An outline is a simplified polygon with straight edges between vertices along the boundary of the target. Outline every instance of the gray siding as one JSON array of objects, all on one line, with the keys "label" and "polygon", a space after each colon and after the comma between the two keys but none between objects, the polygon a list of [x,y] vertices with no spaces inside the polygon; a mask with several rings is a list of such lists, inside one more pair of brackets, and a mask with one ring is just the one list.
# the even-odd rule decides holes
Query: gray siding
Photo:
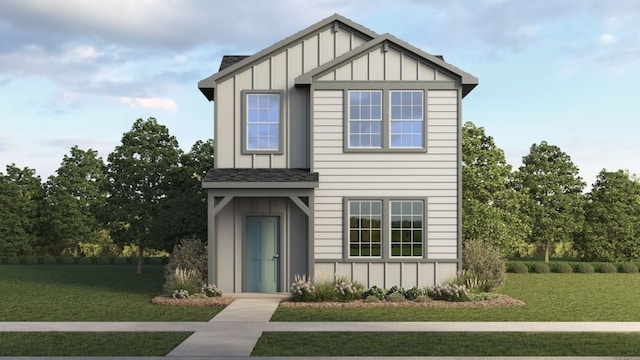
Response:
[{"label": "gray siding", "polygon": [[[366,41],[346,27],[338,27],[338,32],[334,31],[334,25],[329,25],[313,35],[292,44],[287,48],[281,49],[224,79],[219,80],[216,87],[215,130],[216,145],[218,149],[215,160],[217,168],[310,168],[309,160],[308,101],[309,97],[308,89],[295,88],[295,78],[349,51]],[[242,90],[284,90],[282,126],[284,130],[282,142],[284,154],[242,154],[242,147],[241,94]]]},{"label": "gray siding", "polygon": [[369,52],[328,72],[317,79],[319,81],[329,81],[333,80],[342,81],[373,81],[377,80],[394,81],[455,81],[450,76],[436,69],[435,67],[408,54],[397,50],[392,47],[384,47],[382,45],[374,48]]},{"label": "gray siding", "polygon": [[458,180],[458,150],[457,146],[458,94],[457,90],[427,90],[427,153],[343,153],[343,128],[345,120],[343,113],[343,91],[327,90],[315,90],[313,96],[313,169],[320,174],[321,182],[315,192],[315,237],[314,252],[316,273],[327,271],[352,276],[369,284],[424,284],[436,281],[449,272],[451,264],[440,264],[441,269],[426,263],[418,265],[413,259],[403,265],[399,262],[389,263],[341,263],[344,257],[343,199],[352,197],[427,198],[426,262],[453,262],[454,274],[458,257],[458,216],[457,212]]}]

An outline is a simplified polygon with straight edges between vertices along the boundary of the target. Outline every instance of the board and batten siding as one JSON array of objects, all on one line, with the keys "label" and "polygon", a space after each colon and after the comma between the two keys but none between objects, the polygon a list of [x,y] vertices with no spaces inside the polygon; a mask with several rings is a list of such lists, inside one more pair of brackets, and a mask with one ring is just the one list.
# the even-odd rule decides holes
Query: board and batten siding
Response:
[{"label": "board and batten siding", "polygon": [[[314,253],[316,274],[335,274],[348,276],[365,284],[383,286],[391,285],[412,286],[429,284],[444,281],[454,275],[457,269],[458,249],[458,133],[458,92],[454,90],[427,90],[427,151],[418,153],[385,153],[381,152],[363,153],[344,153],[343,148],[343,128],[345,124],[344,105],[344,92],[340,90],[314,90],[313,98],[313,169],[320,174],[320,185],[315,191]],[[343,200],[350,197],[387,198],[426,198],[426,259],[401,262],[344,262],[344,243]]]},{"label": "board and batten siding", "polygon": [[[309,168],[308,117],[308,90],[295,87],[295,78],[361,45],[367,41],[361,34],[347,27],[341,26],[336,29],[332,24],[287,47],[278,50],[226,78],[220,79],[216,84],[215,119],[215,128],[216,148],[222,150],[216,151],[215,168]],[[283,91],[282,114],[282,154],[242,154],[242,91],[259,91],[262,90]]]}]

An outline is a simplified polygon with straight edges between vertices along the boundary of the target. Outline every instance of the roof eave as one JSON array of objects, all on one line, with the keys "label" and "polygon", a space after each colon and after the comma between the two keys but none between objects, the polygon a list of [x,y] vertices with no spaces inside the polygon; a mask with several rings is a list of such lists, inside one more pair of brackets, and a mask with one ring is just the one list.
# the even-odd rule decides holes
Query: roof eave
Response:
[{"label": "roof eave", "polygon": [[307,189],[318,188],[318,182],[305,181],[297,182],[236,182],[230,181],[228,182],[202,181],[202,188],[211,189],[294,189],[292,188],[301,189]]}]

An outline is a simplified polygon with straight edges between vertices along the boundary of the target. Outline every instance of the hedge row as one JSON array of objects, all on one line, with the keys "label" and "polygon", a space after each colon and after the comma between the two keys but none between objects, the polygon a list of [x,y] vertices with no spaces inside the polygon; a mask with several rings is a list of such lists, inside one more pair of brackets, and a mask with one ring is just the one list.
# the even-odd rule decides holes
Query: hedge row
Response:
[{"label": "hedge row", "polygon": [[640,262],[617,262],[613,263],[609,262],[552,262],[546,263],[542,262],[522,261],[507,261],[507,271],[511,273],[547,273],[551,272],[558,273],[592,273],[596,272],[601,273],[637,273],[640,266]]},{"label": "hedge row", "polygon": [[[94,264],[103,265],[132,265],[137,264],[138,259],[135,257],[73,257],[69,256],[65,257],[58,257],[46,256],[38,257],[34,256],[10,257],[0,257],[0,265],[90,265]],[[160,265],[168,263],[168,257],[144,257],[144,263],[150,265]]]}]

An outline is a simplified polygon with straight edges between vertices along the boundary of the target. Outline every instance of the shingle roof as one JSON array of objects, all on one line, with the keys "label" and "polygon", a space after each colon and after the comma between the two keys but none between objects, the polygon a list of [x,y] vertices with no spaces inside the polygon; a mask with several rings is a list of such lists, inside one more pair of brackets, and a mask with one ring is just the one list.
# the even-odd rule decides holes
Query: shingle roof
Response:
[{"label": "shingle roof", "polygon": [[318,173],[312,172],[308,169],[253,169],[243,168],[239,169],[227,168],[222,169],[217,168],[215,169],[210,169],[204,178],[202,183],[213,182],[219,183],[222,182],[231,182],[256,183],[261,182],[276,183],[287,182],[285,183],[298,182],[306,182],[317,183],[319,178]]},{"label": "shingle roof", "polygon": [[250,56],[248,55],[224,55],[223,57],[218,71],[221,71],[235,64],[236,63],[241,61]]}]

